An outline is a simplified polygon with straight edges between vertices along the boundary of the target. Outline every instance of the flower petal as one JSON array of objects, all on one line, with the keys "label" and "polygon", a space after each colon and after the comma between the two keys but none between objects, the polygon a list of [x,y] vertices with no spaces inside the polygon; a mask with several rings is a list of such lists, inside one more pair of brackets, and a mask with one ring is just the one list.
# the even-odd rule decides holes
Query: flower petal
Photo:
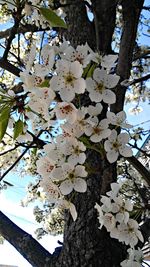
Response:
[{"label": "flower petal", "polygon": [[80,178],[76,178],[74,182],[74,190],[78,192],[82,192],[80,193],[86,192],[87,188],[87,184],[86,181]]},{"label": "flower petal", "polygon": [[116,102],[116,97],[115,93],[108,89],[106,89],[103,93],[103,100],[105,103],[112,104]]},{"label": "flower petal", "polygon": [[60,190],[63,195],[67,195],[71,193],[73,189],[73,184],[70,180],[66,180],[62,182],[59,188],[60,188]]},{"label": "flower petal", "polygon": [[120,154],[125,157],[131,157],[133,154],[132,149],[129,147],[125,145],[122,145],[119,149]]},{"label": "flower petal", "polygon": [[115,162],[116,161],[117,161],[119,153],[115,151],[111,150],[113,151],[108,151],[110,152],[106,153],[107,160],[111,163]]}]

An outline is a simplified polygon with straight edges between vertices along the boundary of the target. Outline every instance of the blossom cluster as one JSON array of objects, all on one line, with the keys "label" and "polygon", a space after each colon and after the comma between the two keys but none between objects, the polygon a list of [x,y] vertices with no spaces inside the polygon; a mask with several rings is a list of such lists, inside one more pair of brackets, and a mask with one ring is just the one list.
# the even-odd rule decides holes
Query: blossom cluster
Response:
[{"label": "blossom cluster", "polygon": [[121,263],[121,267],[141,267],[141,266],[143,259],[143,252],[139,249],[137,250],[133,248],[129,248],[127,251],[129,256],[128,255],[128,259],[127,259],[122,262]]},{"label": "blossom cluster", "polygon": [[[116,239],[130,247],[128,251],[129,255],[129,259],[122,262],[121,265],[122,267],[133,266],[141,267],[141,256],[139,257],[135,255],[139,255],[135,247],[137,245],[138,241],[144,242],[144,240],[141,231],[139,230],[139,226],[136,220],[135,220],[129,217],[133,209],[133,205],[131,201],[123,199],[119,194],[119,193],[121,186],[119,183],[112,183],[111,186],[111,191],[107,192],[106,195],[108,196],[102,196],[101,199],[101,206],[96,203],[95,208],[97,209],[98,213],[98,218],[100,225],[100,229],[104,226],[110,234],[111,237]],[[136,264],[132,266],[133,262],[136,262]],[[140,255],[143,252],[139,251]]]},{"label": "blossom cluster", "polygon": [[[40,185],[45,192],[45,196],[49,201],[66,207],[71,212],[73,219],[76,219],[77,214],[74,204],[64,198],[74,191],[84,193],[87,189],[87,185],[86,180],[87,172],[84,165],[86,160],[86,145],[90,142],[91,150],[96,144],[100,152],[100,141],[104,146],[107,160],[111,163],[115,162],[120,155],[126,157],[132,156],[132,150],[127,144],[129,141],[129,135],[125,132],[118,133],[116,128],[130,128],[131,126],[126,123],[126,115],[124,111],[115,114],[109,110],[109,106],[115,103],[116,96],[112,89],[117,85],[120,77],[110,71],[114,68],[116,60],[116,55],[102,57],[98,53],[94,53],[87,44],[79,46],[75,49],[66,41],[61,44],[51,46],[47,44],[43,46],[40,55],[40,61],[37,61],[36,52],[36,46],[32,47],[30,53],[25,59],[26,69],[20,73],[20,77],[23,83],[24,91],[29,95],[29,100],[27,107],[24,111],[26,118],[31,120],[33,131],[40,128],[48,132],[58,124],[59,131],[56,137],[44,146],[41,156],[37,162],[37,172],[42,178]],[[86,102],[82,104],[83,94],[87,95],[89,106]],[[107,110],[106,117],[102,116],[103,109],[103,105],[107,106]]]}]

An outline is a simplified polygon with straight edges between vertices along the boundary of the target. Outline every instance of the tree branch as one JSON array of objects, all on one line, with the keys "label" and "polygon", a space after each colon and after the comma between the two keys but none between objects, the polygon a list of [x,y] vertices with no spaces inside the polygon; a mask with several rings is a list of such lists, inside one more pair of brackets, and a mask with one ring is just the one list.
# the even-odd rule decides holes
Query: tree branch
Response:
[{"label": "tree branch", "polygon": [[[135,47],[135,42],[136,38],[137,30],[139,19],[140,14],[143,6],[144,0],[131,0],[133,1],[127,0],[123,0],[122,3],[123,24],[123,29],[122,33],[121,40],[117,70],[117,74],[120,76],[121,80],[125,80],[129,78],[132,64],[134,45]],[[115,113],[116,113],[122,110],[123,108],[126,90],[125,86],[118,85],[115,91],[115,92],[117,96],[117,100],[115,104],[111,106],[111,110]]]},{"label": "tree branch", "polygon": [[139,59],[144,58],[148,58],[150,55],[150,50],[146,51],[145,53],[145,51],[140,53],[136,53],[133,58],[133,62]]},{"label": "tree branch", "polygon": [[140,229],[144,238],[145,243],[147,240],[148,242],[148,240],[150,236],[150,218],[146,218],[145,222],[140,226]]},{"label": "tree branch", "polygon": [[0,59],[0,68],[4,68],[2,69],[6,70],[11,73],[15,75],[16,76],[20,77],[20,74],[21,70],[15,66],[11,64],[8,60],[1,58]]},{"label": "tree branch", "polygon": [[133,85],[137,83],[144,82],[142,81],[146,81],[150,78],[150,74],[146,75],[137,79],[132,80],[134,81],[129,82],[129,85]]},{"label": "tree branch", "polygon": [[136,143],[134,145],[129,143],[129,145],[133,148],[135,148],[142,153],[143,153],[143,155],[150,158],[150,154],[146,153],[148,152],[138,147]]},{"label": "tree branch", "polygon": [[0,178],[0,180],[1,182],[3,178],[12,170],[23,157],[34,144],[38,145],[36,146],[41,148],[44,144],[45,146],[45,142],[40,139],[39,140],[39,136],[40,136],[42,132],[40,131],[38,135],[36,136],[30,132],[28,131],[26,132],[30,133],[33,138],[33,140],[26,148],[22,153],[16,160],[3,174]]},{"label": "tree branch", "polygon": [[132,156],[132,157],[127,158],[128,162],[141,174],[142,178],[146,181],[149,186],[150,186],[150,173],[140,162],[136,157]]},{"label": "tree branch", "polygon": [[143,6],[143,8],[141,9],[146,10],[150,11],[150,6]]},{"label": "tree branch", "polygon": [[[29,32],[34,32],[43,31],[43,30],[42,28],[38,28],[37,26],[29,24],[30,25],[26,25],[20,24],[20,25],[17,30],[17,34],[21,33],[23,34]],[[1,39],[9,37],[12,31],[12,29],[13,27],[10,28],[4,31],[0,31],[0,39]]]},{"label": "tree branch", "polygon": [[0,211],[0,233],[4,238],[5,239],[14,246],[21,255],[34,267],[51,266],[52,260],[52,255],[44,248],[30,235],[19,227],[14,223],[4,214]]}]

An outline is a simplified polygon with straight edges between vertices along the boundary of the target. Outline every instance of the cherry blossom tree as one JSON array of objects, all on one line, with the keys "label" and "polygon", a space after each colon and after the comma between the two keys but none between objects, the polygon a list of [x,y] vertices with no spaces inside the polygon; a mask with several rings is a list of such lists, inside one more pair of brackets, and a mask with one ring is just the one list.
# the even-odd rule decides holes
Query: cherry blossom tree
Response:
[{"label": "cherry blossom tree", "polygon": [[[137,36],[138,28],[143,22],[142,10],[149,10],[142,0],[125,1],[95,0],[88,1],[76,0],[57,1],[33,0],[28,1],[20,0],[0,0],[2,21],[13,26],[0,32],[2,57],[0,59],[1,76],[0,99],[0,139],[1,189],[9,184],[3,179],[12,170],[20,172],[22,176],[29,174],[37,178],[36,183],[30,189],[28,202],[38,199],[49,207],[48,215],[61,217],[64,240],[61,248],[57,253],[51,254],[27,233],[17,226],[0,211],[0,234],[7,240],[35,267],[47,266],[64,267],[107,267],[111,266],[120,267],[141,266],[143,259],[142,248],[149,236],[148,200],[149,172],[138,160],[133,154],[132,147],[138,149],[137,138],[141,133],[145,134],[143,130],[136,129],[126,121],[124,106],[127,101],[136,100],[137,104],[134,110],[138,110],[138,102],[149,98],[146,82],[149,77],[147,71],[149,52],[147,48],[139,46]],[[138,181],[134,178],[130,169],[131,164],[140,174]],[[135,188],[136,194],[131,194],[131,188]],[[144,151],[145,156],[149,157],[148,152]],[[145,196],[140,192],[144,188]]]}]

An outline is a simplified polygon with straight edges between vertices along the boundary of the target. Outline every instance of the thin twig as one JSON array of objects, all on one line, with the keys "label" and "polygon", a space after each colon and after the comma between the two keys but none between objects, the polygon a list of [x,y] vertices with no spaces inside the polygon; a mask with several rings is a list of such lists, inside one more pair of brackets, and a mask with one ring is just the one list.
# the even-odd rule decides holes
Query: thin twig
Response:
[{"label": "thin twig", "polygon": [[145,155],[145,156],[150,158],[150,154],[147,153],[147,152],[140,148],[135,144],[134,145],[129,143],[129,145],[133,148],[137,149],[138,150]]},{"label": "thin twig", "polygon": [[[0,180],[1,182],[3,178],[11,171],[22,158],[27,152],[31,147],[32,149],[32,145],[33,146],[35,142],[34,139],[33,140],[30,144],[23,152],[17,159],[6,171],[0,178]],[[43,132],[40,131],[38,135],[36,136],[37,140],[38,138],[41,134]]]},{"label": "thin twig", "polygon": [[150,74],[146,75],[140,78],[136,79],[132,80],[134,81],[129,82],[130,85],[134,85],[134,84],[143,82],[144,81],[148,81],[146,80],[150,79]]}]

